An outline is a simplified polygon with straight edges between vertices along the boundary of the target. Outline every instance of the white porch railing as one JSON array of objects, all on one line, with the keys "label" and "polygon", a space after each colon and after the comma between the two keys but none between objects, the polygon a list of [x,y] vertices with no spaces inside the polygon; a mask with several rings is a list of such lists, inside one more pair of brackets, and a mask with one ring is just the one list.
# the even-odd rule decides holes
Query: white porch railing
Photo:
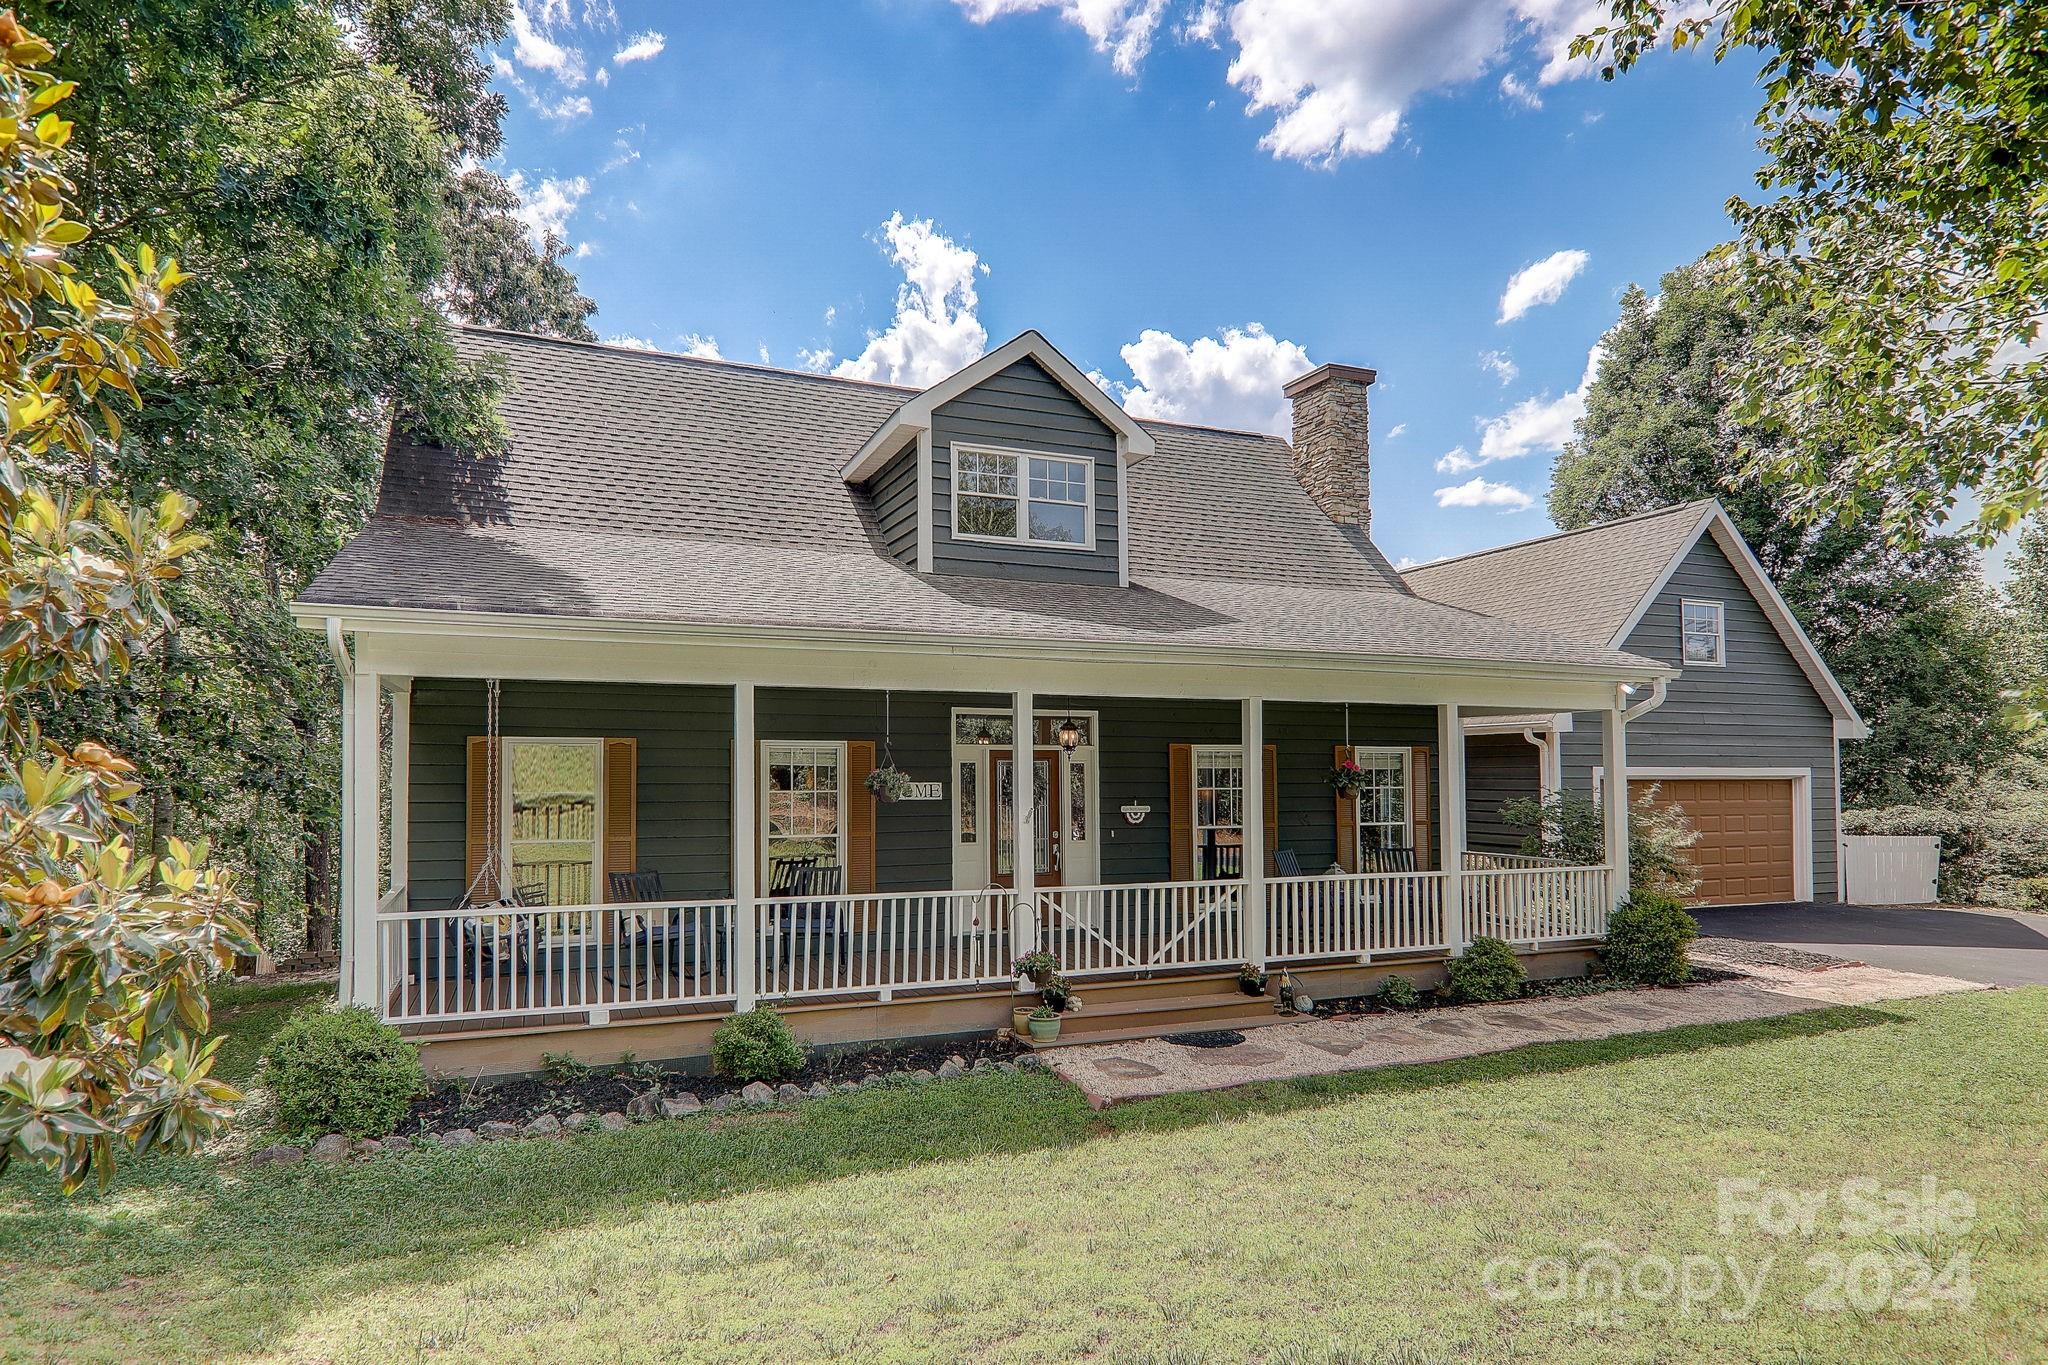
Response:
[{"label": "white porch railing", "polygon": [[733,1000],[735,996],[731,954],[734,902],[727,900],[515,909],[503,907],[439,911],[399,911],[378,916],[375,935],[376,979],[382,1015],[393,1024],[477,1020],[540,1013],[587,1010],[598,1023],[613,1009]]},{"label": "white porch railing", "polygon": [[1467,871],[1487,871],[1548,868],[1559,868],[1571,866],[1561,860],[1537,856],[1475,851],[1467,850],[1463,856],[1463,869]]},{"label": "white porch railing", "polygon": [[1441,951],[1445,948],[1444,896],[1445,878],[1440,872],[1401,874],[1336,874],[1267,880],[1267,955],[1269,962],[1298,962],[1321,958],[1370,958],[1376,955]]},{"label": "white porch railing", "polygon": [[1076,976],[1200,966],[1236,966],[1245,960],[1242,926],[1243,886],[1234,880],[1191,883],[1168,882],[1041,888],[1037,893],[1037,947],[1053,954],[1065,975]]},{"label": "white porch railing", "polygon": [[886,894],[852,894],[756,902],[756,979],[762,999],[796,998],[845,994],[874,994],[885,1000],[902,988],[987,984],[1012,980],[1011,892],[995,888],[972,892],[941,891]]},{"label": "white porch railing", "polygon": [[1545,866],[1536,868],[1466,871],[1463,875],[1464,925],[1467,938],[1486,936],[1517,944],[1600,937],[1606,933],[1611,869],[1594,866]]}]

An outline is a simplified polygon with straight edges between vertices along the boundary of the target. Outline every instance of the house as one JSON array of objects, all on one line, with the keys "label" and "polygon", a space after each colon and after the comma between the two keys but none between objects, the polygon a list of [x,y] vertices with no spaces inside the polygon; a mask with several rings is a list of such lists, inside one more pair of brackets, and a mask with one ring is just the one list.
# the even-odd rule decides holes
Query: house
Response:
[{"label": "house", "polygon": [[[1700,836],[1690,855],[1701,876],[1696,901],[1722,905],[1839,898],[1840,741],[1866,737],[1868,729],[1720,504],[1703,500],[1410,569],[1402,576],[1423,597],[1666,662],[1679,670],[1658,705],[1630,722],[1627,787],[1684,810]],[[1594,795],[1606,774],[1593,716],[1559,713],[1466,720],[1468,847],[1507,853],[1519,849],[1522,834],[1499,819],[1503,801],[1563,787]]]},{"label": "house", "polygon": [[1505,620],[1418,596],[1370,540],[1368,368],[1327,364],[1289,384],[1294,439],[1132,418],[1041,336],[1029,331],[925,390],[469,328],[458,348],[501,368],[506,448],[491,454],[438,449],[393,433],[374,515],[294,605],[303,626],[324,635],[344,675],[343,993],[418,1037],[437,1071],[527,1071],[545,1051],[602,1059],[701,1055],[719,1018],[770,1001],[815,1042],[970,1033],[1010,1023],[1019,954],[1050,950],[1089,1001],[1069,1029],[1104,1038],[1272,1015],[1233,991],[1241,963],[1284,965],[1314,995],[1369,989],[1394,971],[1425,979],[1477,934],[1510,939],[1536,974],[1578,971],[1627,877],[1625,846],[1604,866],[1560,867],[1467,851],[1466,724],[1503,716],[1566,715],[1623,768],[1630,709],[1681,670],[1578,629]]}]

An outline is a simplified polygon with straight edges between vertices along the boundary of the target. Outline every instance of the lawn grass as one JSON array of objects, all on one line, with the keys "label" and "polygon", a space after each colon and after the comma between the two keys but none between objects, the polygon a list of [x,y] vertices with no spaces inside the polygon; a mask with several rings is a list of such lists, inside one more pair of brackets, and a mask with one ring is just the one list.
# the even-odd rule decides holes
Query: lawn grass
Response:
[{"label": "lawn grass", "polygon": [[[665,1123],[547,1143],[514,1142],[345,1167],[237,1168],[197,1159],[144,1162],[107,1196],[65,1201],[38,1175],[0,1187],[0,1351],[28,1359],[557,1360],[1463,1360],[2032,1360],[2048,1358],[2048,1051],[2048,989],[2029,988],[1537,1048],[1458,1062],[1179,1097],[1095,1113],[1050,1075],[998,1074],[811,1102],[792,1113]],[[1631,1299],[1618,1319],[1583,1320],[1583,1304],[1491,1301],[1481,1270],[1495,1256],[1569,1255],[1599,1239],[1623,1256],[1704,1254],[1775,1263],[1752,1319],[1726,1321],[1734,1291],[1702,1309]],[[1715,1177],[1752,1175],[1776,1186],[1826,1190],[1853,1176],[1912,1186],[1923,1174],[1971,1194],[1978,1214],[1966,1235],[1850,1238],[1830,1219],[1812,1236],[1716,1231]],[[1810,1311],[1808,1255],[1906,1248],[1971,1255],[1976,1301],[1970,1309]]]}]

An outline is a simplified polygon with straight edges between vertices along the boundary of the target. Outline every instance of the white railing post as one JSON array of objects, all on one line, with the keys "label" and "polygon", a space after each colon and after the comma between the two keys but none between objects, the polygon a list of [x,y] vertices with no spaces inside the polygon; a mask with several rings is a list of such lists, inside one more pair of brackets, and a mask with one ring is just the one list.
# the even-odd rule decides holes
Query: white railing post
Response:
[{"label": "white railing post", "polygon": [[346,1002],[383,1012],[377,970],[375,932],[378,898],[378,847],[380,777],[380,683],[377,674],[360,669],[345,683],[344,756],[346,802],[340,924],[343,955],[342,989]]},{"label": "white railing post", "polygon": [[[412,679],[408,677],[384,678],[392,709],[390,775],[391,791],[389,842],[390,870],[388,882],[390,890],[400,890],[409,886],[410,782],[410,707]],[[401,900],[397,908],[404,909],[406,903]]]},{"label": "white railing post", "polygon": [[732,815],[733,926],[729,939],[729,968],[734,984],[737,1011],[754,1009],[757,999],[758,926],[756,908],[758,886],[756,813],[757,805],[755,690],[753,683],[734,684],[733,706]]},{"label": "white railing post", "polygon": [[1466,840],[1465,756],[1464,733],[1457,703],[1439,704],[1438,784],[1439,808],[1439,863],[1443,878],[1445,939],[1447,954],[1456,956],[1466,947],[1464,855]]},{"label": "white railing post", "polygon": [[1262,698],[1251,697],[1241,700],[1241,736],[1243,748],[1242,874],[1240,949],[1249,963],[1264,966],[1267,956],[1267,914],[1266,849],[1274,834],[1265,827],[1266,804]]},{"label": "white railing post", "polygon": [[[1019,909],[1013,919],[1014,951],[1021,957],[1037,948],[1036,859],[1037,836],[1035,826],[1035,698],[1032,690],[1026,689],[1013,693],[1012,789],[1013,829],[1012,853],[1013,885],[1012,904]],[[994,792],[991,809],[996,810],[1002,798],[999,791]],[[1049,805],[1056,798],[1049,792]]]},{"label": "white railing post", "polygon": [[[1615,703],[1604,713],[1602,739],[1605,864],[1610,871],[1605,908],[1610,909],[1629,893],[1631,878],[1629,843],[1629,785],[1627,775],[1625,720],[1618,688]],[[1604,932],[1605,914],[1600,928]]]}]

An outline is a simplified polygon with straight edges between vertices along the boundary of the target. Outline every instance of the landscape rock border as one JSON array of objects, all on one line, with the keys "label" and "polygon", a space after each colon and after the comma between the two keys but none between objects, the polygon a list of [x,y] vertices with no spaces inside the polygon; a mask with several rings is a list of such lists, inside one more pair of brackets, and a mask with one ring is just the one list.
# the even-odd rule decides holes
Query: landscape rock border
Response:
[{"label": "landscape rock border", "polygon": [[788,1083],[773,1087],[758,1081],[704,1103],[695,1093],[665,1094],[657,1084],[618,1110],[594,1115],[579,1111],[562,1118],[544,1113],[523,1124],[495,1121],[409,1135],[354,1139],[338,1133],[325,1134],[308,1147],[284,1143],[270,1144],[250,1153],[245,1161],[252,1166],[299,1164],[309,1158],[331,1164],[438,1149],[462,1149],[490,1142],[556,1139],[590,1131],[619,1132],[640,1124],[688,1119],[700,1115],[785,1109],[815,1100],[872,1089],[909,1088],[968,1075],[1050,1069],[1043,1056],[1028,1052],[1012,1060],[982,1059],[970,1065],[959,1056],[948,1057],[936,1071],[922,1068],[878,1074],[830,1087],[820,1080],[807,1088]]}]

